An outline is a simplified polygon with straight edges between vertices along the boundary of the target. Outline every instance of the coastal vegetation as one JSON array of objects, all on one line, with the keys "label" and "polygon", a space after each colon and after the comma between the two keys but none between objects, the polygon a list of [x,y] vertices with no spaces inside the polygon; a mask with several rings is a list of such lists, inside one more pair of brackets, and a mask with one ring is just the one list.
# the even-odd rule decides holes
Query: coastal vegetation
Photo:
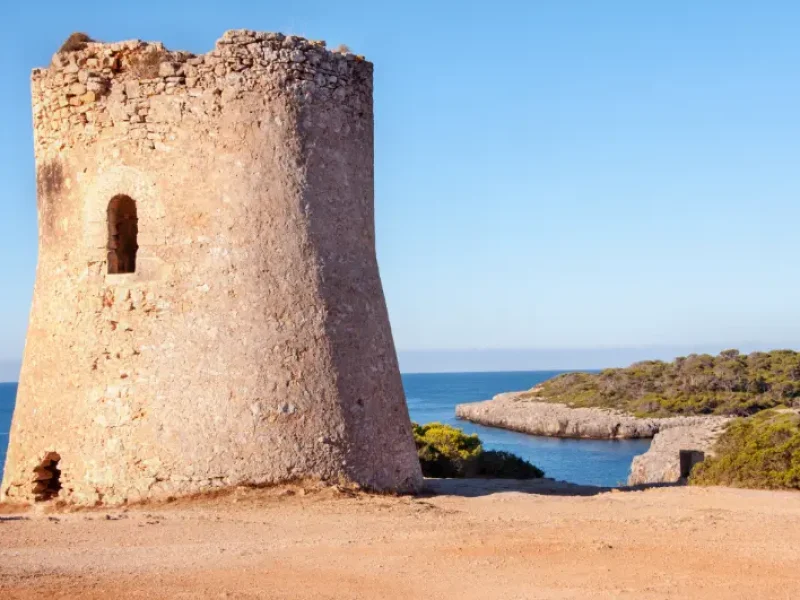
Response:
[{"label": "coastal vegetation", "polygon": [[751,417],[732,421],[717,441],[714,448],[715,455],[696,466],[691,473],[690,483],[696,485],[720,485],[736,487],[779,489],[800,489],[800,414],[794,411],[780,410],[768,410]]},{"label": "coastal vegetation", "polygon": [[800,407],[800,353],[790,350],[780,350],[743,355],[736,350],[725,350],[717,356],[706,354],[694,354],[668,362],[655,360],[640,362],[626,368],[606,369],[598,373],[569,373],[558,376],[536,387],[523,396],[533,400],[563,403],[572,407],[600,407],[618,409],[638,416],[661,417],[679,415],[710,415],[749,416],[762,410],[779,407]]},{"label": "coastal vegetation", "polygon": [[413,432],[423,476],[441,478],[486,477],[522,479],[541,478],[545,473],[527,461],[509,452],[484,450],[478,436],[474,434],[466,434],[463,430],[441,423],[436,422],[423,425],[413,424]]}]

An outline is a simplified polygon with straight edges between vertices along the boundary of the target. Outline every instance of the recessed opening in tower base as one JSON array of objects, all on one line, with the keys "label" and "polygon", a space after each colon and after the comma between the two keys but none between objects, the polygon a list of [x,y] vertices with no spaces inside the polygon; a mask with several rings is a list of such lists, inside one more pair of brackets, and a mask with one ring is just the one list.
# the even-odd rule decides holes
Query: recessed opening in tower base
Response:
[{"label": "recessed opening in tower base", "polygon": [[138,249],[137,237],[138,233],[138,221],[136,204],[134,200],[124,195],[119,195],[112,198],[107,208],[108,236],[108,274],[129,273],[134,273],[136,268],[136,256]]},{"label": "recessed opening in tower base", "polygon": [[34,470],[34,474],[33,493],[36,501],[44,501],[49,500],[57,496],[61,489],[61,482],[60,480],[61,472],[58,466],[61,456],[56,452],[47,452],[42,462]]}]

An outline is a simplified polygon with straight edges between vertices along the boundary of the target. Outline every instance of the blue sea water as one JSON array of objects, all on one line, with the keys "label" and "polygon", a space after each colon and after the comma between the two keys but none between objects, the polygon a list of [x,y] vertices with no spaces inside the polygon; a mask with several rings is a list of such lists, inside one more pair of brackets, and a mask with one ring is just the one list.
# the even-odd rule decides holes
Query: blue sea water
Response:
[{"label": "blue sea water", "polygon": [[[455,419],[455,404],[488,399],[501,392],[525,390],[557,374],[555,371],[531,371],[533,372],[417,374],[404,374],[403,378],[411,419],[419,423],[437,421],[453,425],[480,436],[485,448],[510,451],[530,461],[544,470],[547,476],[576,483],[610,486],[626,481],[632,457],[648,450],[650,440],[600,441],[560,439],[532,436],[473,424]],[[17,383],[0,383],[0,478],[4,465],[10,425],[17,388]]]},{"label": "blue sea water", "polygon": [[17,383],[0,383],[0,479],[5,465],[6,452],[8,444],[8,437],[17,389]]}]

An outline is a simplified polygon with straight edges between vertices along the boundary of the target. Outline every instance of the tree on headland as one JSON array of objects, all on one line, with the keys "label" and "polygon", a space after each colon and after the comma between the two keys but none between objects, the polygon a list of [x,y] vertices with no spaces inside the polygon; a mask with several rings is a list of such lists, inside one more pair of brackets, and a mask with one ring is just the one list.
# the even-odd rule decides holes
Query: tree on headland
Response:
[{"label": "tree on headland", "polygon": [[779,350],[742,355],[738,350],[731,349],[714,356],[707,354],[695,354],[678,358],[670,363],[656,360],[639,362],[625,368],[606,369],[598,373],[568,373],[549,380],[526,393],[531,399],[563,403],[572,406],[593,406],[619,409],[640,416],[656,416],[710,414],[745,416],[773,407],[800,407],[800,353],[790,350]]}]

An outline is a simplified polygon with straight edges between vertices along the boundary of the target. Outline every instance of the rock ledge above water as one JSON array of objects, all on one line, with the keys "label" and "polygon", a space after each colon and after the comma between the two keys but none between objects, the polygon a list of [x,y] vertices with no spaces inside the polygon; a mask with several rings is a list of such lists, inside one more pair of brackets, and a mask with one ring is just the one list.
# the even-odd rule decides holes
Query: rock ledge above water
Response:
[{"label": "rock ledge above water", "polygon": [[563,404],[535,401],[523,397],[524,392],[510,392],[496,395],[492,400],[456,405],[456,417],[487,426],[503,428],[533,435],[557,437],[593,439],[618,439],[651,438],[661,431],[675,427],[720,426],[730,419],[723,417],[695,416],[684,416],[661,418],[639,418],[620,411],[601,408],[572,408]]}]

